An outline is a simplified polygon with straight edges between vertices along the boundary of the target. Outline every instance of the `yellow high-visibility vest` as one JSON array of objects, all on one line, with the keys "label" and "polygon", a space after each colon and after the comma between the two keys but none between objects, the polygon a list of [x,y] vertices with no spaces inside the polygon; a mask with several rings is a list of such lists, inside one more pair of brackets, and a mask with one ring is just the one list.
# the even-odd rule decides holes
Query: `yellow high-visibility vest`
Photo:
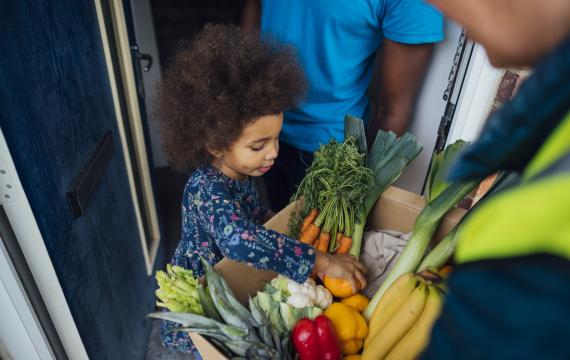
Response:
[{"label": "yellow high-visibility vest", "polygon": [[570,167],[565,171],[559,171],[540,177],[541,173],[568,157],[570,153],[570,112],[547,140],[526,168],[520,184],[506,190],[489,199],[471,213],[458,233],[459,241],[455,256],[456,263],[463,263],[481,260],[507,258],[543,253],[556,255],[570,260]]}]

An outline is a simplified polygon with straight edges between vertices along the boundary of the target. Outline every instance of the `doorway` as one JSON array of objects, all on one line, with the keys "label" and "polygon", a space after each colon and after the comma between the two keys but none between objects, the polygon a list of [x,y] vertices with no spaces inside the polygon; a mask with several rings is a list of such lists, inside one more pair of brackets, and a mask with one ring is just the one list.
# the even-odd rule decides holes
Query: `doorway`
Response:
[{"label": "doorway", "polygon": [[171,257],[179,240],[180,232],[180,206],[183,189],[189,174],[182,174],[171,170],[162,150],[158,125],[154,115],[154,104],[156,97],[156,87],[161,77],[161,71],[168,66],[173,57],[178,42],[192,38],[207,22],[239,24],[244,1],[218,0],[108,0],[109,5],[120,11],[122,6],[122,16],[128,35],[128,45],[132,66],[141,121],[147,141],[147,145],[151,166],[150,171],[156,193],[156,207],[164,238],[167,260]]},{"label": "doorway", "polygon": [[[220,22],[238,24],[245,1],[232,1],[174,0],[170,1],[150,0],[135,1],[129,0],[130,13],[133,30],[131,36],[131,46],[135,46],[142,55],[140,68],[148,64],[148,55],[152,58],[152,67],[150,71],[142,73],[141,81],[144,85],[146,96],[144,103],[146,112],[155,168],[158,196],[162,213],[167,214],[166,219],[179,222],[178,200],[187,176],[171,172],[160,147],[160,141],[157,127],[152,115],[152,104],[154,100],[154,86],[160,79],[160,70],[168,65],[173,56],[178,41],[189,38],[209,22]],[[445,40],[437,44],[431,63],[418,99],[409,131],[415,135],[424,147],[424,151],[409,166],[396,185],[410,191],[421,193],[433,150],[438,146],[438,142],[445,144],[446,137],[451,128],[453,117],[449,110],[458,106],[461,92],[470,73],[469,62],[474,53],[475,45],[467,39],[461,27],[448,20],[445,24]],[[170,255],[174,249],[178,235],[176,226],[166,226],[167,247]],[[491,70],[489,75],[495,82],[499,77],[499,72]],[[476,69],[476,73],[470,80],[475,81],[480,69]],[[263,185],[258,187],[264,195]],[[459,136],[454,126],[454,136]],[[442,121],[447,123],[440,129]],[[478,50],[477,59],[481,58]]]},{"label": "doorway", "polygon": [[[178,42],[192,37],[207,23],[225,23],[238,25],[244,1],[220,0],[108,0],[109,5],[116,8],[123,7],[123,20],[128,33],[128,43],[136,85],[137,101],[140,107],[140,118],[145,128],[152,167],[150,168],[154,184],[156,200],[157,215],[161,226],[167,261],[171,258],[180,238],[181,228],[181,213],[180,209],[183,191],[188,175],[176,172],[170,168],[161,148],[159,129],[154,117],[153,106],[156,94],[155,89],[161,77],[161,72],[172,60]],[[159,331],[159,322],[155,320],[150,335],[146,355],[146,359],[187,359],[189,355],[178,353],[162,346]]]},{"label": "doorway", "polygon": [[[156,84],[160,81],[162,69],[166,68],[172,60],[178,42],[190,38],[208,22],[239,24],[244,1],[218,0],[107,0],[112,4],[119,1],[123,9],[123,18],[128,34],[128,52],[131,58],[140,116],[149,140],[152,166],[150,170],[155,185],[158,216],[162,225],[166,250],[166,259],[171,258],[180,237],[180,203],[187,176],[171,170],[161,148],[159,132],[153,114]],[[412,164],[396,185],[417,193],[421,192],[433,150],[437,145],[442,118],[448,116],[447,131],[455,120],[454,114],[445,113],[451,106],[460,107],[462,89],[471,81],[478,79],[478,69],[469,69],[470,58],[475,54],[480,59],[481,52],[468,42],[461,28],[448,21],[445,26],[446,40],[438,44],[417,103],[411,131],[424,146],[424,151]],[[150,339],[147,359],[163,356],[169,352],[161,347],[156,325]],[[490,69],[490,78],[497,78],[496,70]],[[453,136],[462,136],[453,127]],[[481,116],[477,121],[483,121],[485,116]]]},{"label": "doorway", "polygon": [[[144,358],[149,327],[143,316],[154,309],[154,280],[150,275],[170,257],[153,255],[157,237],[157,219],[162,222],[171,253],[180,233],[179,206],[186,175],[171,172],[161,154],[157,133],[152,125],[152,86],[145,88],[152,80],[143,80],[142,87],[135,82],[136,74],[156,72],[155,79],[160,77],[160,67],[168,64],[177,39],[190,37],[207,22],[238,23],[243,1],[146,0],[146,8],[139,9],[144,0],[110,0],[45,2],[11,2],[4,10],[0,26],[8,36],[1,37],[3,55],[1,59],[0,113],[2,120],[2,137],[6,136],[6,146],[0,147],[3,161],[10,152],[14,158],[8,167],[0,163],[0,181],[10,178],[11,194],[3,194],[2,201],[27,259],[28,264],[67,354],[72,358],[86,358],[87,354],[104,358]],[[124,69],[131,69],[127,79],[111,77],[121,73],[119,59],[112,59],[101,43],[101,31],[114,23],[99,25],[98,18],[113,19],[111,12],[121,10],[123,38],[130,63],[124,61]],[[74,214],[69,205],[67,193],[76,176],[91,163],[89,159],[97,160],[96,185],[86,211],[81,215]],[[476,84],[473,93],[489,94],[477,85],[485,78],[474,70],[465,76],[466,87]],[[155,39],[155,56],[146,56],[152,51],[143,46],[144,31]],[[451,64],[455,46],[450,39],[450,53],[441,52],[441,58]],[[433,77],[440,85],[446,83],[449,70],[443,63],[443,75]],[[11,217],[20,202],[26,203],[24,215]],[[137,118],[139,123],[122,130],[122,120]],[[471,116],[485,111],[465,106]],[[130,84],[128,88],[115,88],[114,84]],[[484,55],[479,52],[480,62],[485,69]],[[435,128],[425,133],[436,138]],[[443,114],[434,111],[434,118],[439,119]],[[135,137],[127,141],[127,130]],[[58,15],[57,23],[53,21],[53,13]],[[433,92],[439,102],[440,92]],[[153,190],[157,206],[153,206]],[[465,98],[472,102],[475,95]],[[128,97],[130,104],[121,103]],[[146,30],[136,29],[146,24]]]}]

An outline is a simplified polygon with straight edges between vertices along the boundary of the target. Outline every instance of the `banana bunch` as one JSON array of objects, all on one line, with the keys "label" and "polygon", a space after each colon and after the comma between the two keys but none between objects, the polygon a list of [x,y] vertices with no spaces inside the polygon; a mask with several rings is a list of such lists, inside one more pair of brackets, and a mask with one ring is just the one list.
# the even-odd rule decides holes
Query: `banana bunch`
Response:
[{"label": "banana bunch", "polygon": [[388,289],[381,299],[372,316],[369,323],[369,332],[364,344],[362,360],[372,359],[376,360],[381,359],[416,359],[425,348],[429,341],[432,326],[440,313],[442,305],[442,287],[439,285],[443,280],[439,274],[433,270],[424,270],[418,274],[408,273],[401,275]]}]

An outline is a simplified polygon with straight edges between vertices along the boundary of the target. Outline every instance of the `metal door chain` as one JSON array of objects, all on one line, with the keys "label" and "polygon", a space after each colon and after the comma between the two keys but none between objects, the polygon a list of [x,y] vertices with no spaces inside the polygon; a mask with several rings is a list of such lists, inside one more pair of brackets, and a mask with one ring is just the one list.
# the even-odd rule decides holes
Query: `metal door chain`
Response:
[{"label": "metal door chain", "polygon": [[443,94],[443,100],[446,101],[448,100],[453,90],[459,67],[460,66],[462,57],[466,42],[467,42],[466,33],[465,29],[462,30],[458,43],[454,57],[452,65],[448,78],[448,84]]},{"label": "metal door chain", "polygon": [[152,66],[153,62],[152,56],[149,54],[144,53],[140,53],[139,48],[139,46],[135,44],[131,46],[131,50],[133,54],[138,61],[145,61],[148,63],[144,66],[143,71],[145,72],[149,72]]}]

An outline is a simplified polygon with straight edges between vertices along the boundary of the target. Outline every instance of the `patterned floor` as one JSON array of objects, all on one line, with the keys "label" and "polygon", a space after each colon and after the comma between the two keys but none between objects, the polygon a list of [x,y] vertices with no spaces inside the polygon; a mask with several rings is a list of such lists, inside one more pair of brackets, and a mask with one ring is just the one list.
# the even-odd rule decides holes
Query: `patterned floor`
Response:
[{"label": "patterned floor", "polygon": [[147,349],[146,360],[192,360],[195,358],[190,354],[186,354],[178,352],[174,350],[170,350],[162,345],[160,337],[160,321],[155,320],[152,328]]}]

